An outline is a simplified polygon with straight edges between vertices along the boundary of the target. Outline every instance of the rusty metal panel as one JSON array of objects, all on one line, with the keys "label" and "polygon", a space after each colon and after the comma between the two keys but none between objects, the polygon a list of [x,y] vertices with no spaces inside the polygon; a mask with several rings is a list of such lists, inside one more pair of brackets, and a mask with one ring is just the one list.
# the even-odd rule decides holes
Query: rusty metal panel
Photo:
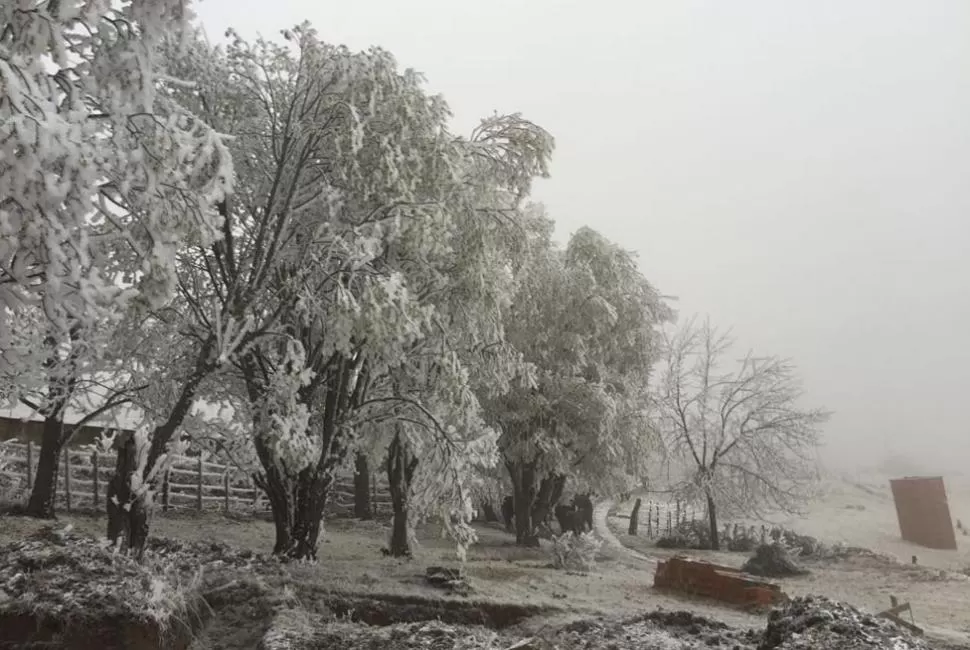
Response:
[{"label": "rusty metal panel", "polygon": [[954,550],[958,548],[948,504],[945,487],[942,477],[907,477],[890,481],[902,538],[907,541],[933,549]]},{"label": "rusty metal panel", "polygon": [[658,563],[654,579],[654,587],[665,588],[717,599],[729,603],[745,606],[759,605],[770,606],[783,601],[786,597],[778,585],[755,580],[736,569],[676,556],[668,560]]}]

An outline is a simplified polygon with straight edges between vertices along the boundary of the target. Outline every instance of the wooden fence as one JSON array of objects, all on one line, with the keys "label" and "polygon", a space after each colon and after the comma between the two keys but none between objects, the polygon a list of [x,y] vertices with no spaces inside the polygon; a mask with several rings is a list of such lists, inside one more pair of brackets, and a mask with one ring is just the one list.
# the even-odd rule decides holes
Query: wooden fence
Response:
[{"label": "wooden fence", "polygon": [[[156,486],[156,501],[164,512],[172,510],[217,510],[254,513],[267,511],[269,506],[262,491],[256,487],[251,476],[233,466],[205,460],[199,455],[176,456]],[[57,479],[57,503],[69,512],[74,508],[104,508],[108,483],[114,472],[114,456],[107,458],[97,453],[66,447],[62,453]],[[33,484],[38,452],[37,446],[29,442],[6,442],[1,449],[10,457],[10,466],[4,474],[21,483],[25,494]],[[353,475],[343,475],[338,477],[328,499],[327,514],[331,516],[352,516],[354,509],[354,492]],[[375,517],[391,516],[391,503],[386,481],[372,475],[370,494],[372,511]]]}]

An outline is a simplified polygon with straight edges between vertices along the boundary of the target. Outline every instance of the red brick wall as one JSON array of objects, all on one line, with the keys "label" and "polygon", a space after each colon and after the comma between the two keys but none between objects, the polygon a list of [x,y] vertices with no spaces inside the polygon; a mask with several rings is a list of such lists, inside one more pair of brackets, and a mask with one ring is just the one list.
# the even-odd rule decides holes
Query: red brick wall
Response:
[{"label": "red brick wall", "polygon": [[930,548],[951,550],[957,548],[956,539],[948,504],[944,483],[942,477],[907,477],[890,481],[902,537],[904,540]]}]

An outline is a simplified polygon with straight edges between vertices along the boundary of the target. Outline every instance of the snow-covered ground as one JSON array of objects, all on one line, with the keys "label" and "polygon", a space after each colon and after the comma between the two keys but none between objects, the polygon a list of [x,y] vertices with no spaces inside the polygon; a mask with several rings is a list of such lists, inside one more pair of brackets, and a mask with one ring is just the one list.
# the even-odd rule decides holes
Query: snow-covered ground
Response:
[{"label": "snow-covered ground", "polygon": [[[957,531],[957,551],[947,551],[925,548],[902,540],[889,483],[890,477],[873,474],[851,476],[834,474],[825,479],[821,498],[808,506],[804,516],[780,516],[776,521],[801,533],[811,535],[829,543],[840,542],[894,555],[902,562],[911,562],[911,556],[916,555],[921,565],[953,571],[957,571],[970,567],[970,538]],[[953,525],[959,520],[970,524],[970,481],[965,477],[944,477]]]},{"label": "snow-covered ground", "polygon": [[[777,581],[790,596],[818,594],[844,601],[871,611],[880,611],[889,607],[890,595],[912,604],[915,621],[925,627],[970,641],[970,579],[960,573],[970,567],[970,538],[957,531],[958,550],[945,551],[926,548],[902,540],[888,477],[872,473],[852,475],[829,474],[824,480],[819,498],[807,506],[802,516],[777,515],[770,520],[805,535],[811,535],[828,544],[841,543],[895,556],[902,564],[897,566],[863,558],[842,562],[808,562],[812,575]],[[970,480],[961,476],[944,476],[952,519],[970,523]],[[609,523],[624,543],[633,543],[641,553],[664,556],[674,552],[654,550],[643,537],[632,539],[623,535],[633,503],[616,505]],[[739,553],[693,551],[689,554],[723,564],[740,566],[747,556]],[[920,569],[909,566],[912,555],[917,556]]]}]

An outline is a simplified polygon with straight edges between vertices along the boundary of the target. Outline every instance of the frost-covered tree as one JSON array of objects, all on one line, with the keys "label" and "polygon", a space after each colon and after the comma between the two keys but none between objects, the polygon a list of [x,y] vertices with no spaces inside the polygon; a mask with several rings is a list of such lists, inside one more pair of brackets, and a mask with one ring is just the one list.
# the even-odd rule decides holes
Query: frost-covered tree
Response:
[{"label": "frost-covered tree", "polygon": [[505,321],[517,283],[511,269],[525,251],[523,235],[527,217],[522,211],[523,199],[527,197],[534,176],[544,176],[553,141],[545,131],[517,115],[495,116],[483,120],[467,141],[461,141],[461,184],[448,204],[459,215],[443,255],[426,259],[428,272],[412,278],[414,289],[434,307],[433,328],[411,351],[397,373],[389,373],[381,399],[397,410],[385,450],[386,467],[395,511],[389,547],[392,556],[409,555],[414,526],[430,513],[438,515],[459,545],[460,555],[475,536],[470,525],[472,493],[483,484],[482,474],[496,465],[495,446],[496,432],[483,424],[480,401],[525,385],[530,369],[506,337]]},{"label": "frost-covered tree", "polygon": [[[190,14],[185,0],[135,1],[121,4],[101,2],[50,2],[8,2],[0,6],[0,278],[0,365],[13,380],[8,393],[44,416],[45,428],[38,471],[28,510],[43,517],[52,514],[57,454],[75,429],[64,424],[65,409],[83,404],[82,421],[106,412],[128,397],[129,383],[112,376],[104,364],[105,335],[131,307],[163,305],[173,295],[174,255],[186,242],[211,240],[217,234],[218,216],[213,208],[231,183],[231,164],[221,136],[158,90],[166,81],[157,71],[159,40],[178,34]],[[24,346],[25,332],[15,324],[29,320],[34,344]]]},{"label": "frost-covered tree", "polygon": [[186,0],[137,0],[117,5],[107,2],[15,1],[0,4],[0,359],[10,368],[28,363],[11,340],[11,325],[17,311],[30,307],[40,309],[57,339],[90,331],[95,324],[116,316],[134,298],[155,306],[172,297],[175,253],[187,240],[214,238],[219,221],[212,205],[221,198],[231,182],[230,158],[219,134],[158,91],[157,56],[159,39],[179,33],[189,12]]},{"label": "frost-covered tree", "polygon": [[54,517],[57,478],[61,451],[81,427],[96,422],[110,424],[119,407],[127,406],[145,386],[137,384],[132,373],[126,371],[127,359],[124,351],[132,342],[121,333],[125,330],[110,320],[95,327],[85,327],[78,323],[63,333],[44,317],[40,308],[23,306],[13,314],[15,326],[8,339],[20,359],[30,362],[22,365],[0,365],[0,393],[9,405],[26,407],[42,421],[41,445],[26,510],[27,515],[47,518]]},{"label": "frost-covered tree", "polygon": [[[170,75],[196,84],[175,91],[176,98],[221,131],[234,135],[231,145],[237,176],[236,191],[221,207],[225,217],[219,242],[183,253],[179,259],[180,329],[196,348],[197,367],[171,414],[182,412],[214,372],[239,378],[246,397],[252,440],[261,468],[259,478],[274,511],[277,554],[314,558],[324,505],[336,471],[351,458],[356,439],[349,422],[365,405],[369,389],[405,363],[412,350],[440,326],[435,299],[460,271],[492,292],[491,274],[454,264],[466,253],[470,264],[489,251],[470,247],[485,231],[458,228],[459,221],[495,220],[505,204],[475,200],[482,187],[499,186],[506,195],[526,192],[530,176],[543,172],[549,146],[542,135],[538,152],[505,146],[509,140],[542,133],[515,116],[489,120],[492,127],[471,142],[454,137],[444,129],[449,112],[441,99],[425,94],[418,74],[399,70],[391,55],[379,49],[358,53],[323,43],[307,25],[285,32],[286,44],[234,39],[224,52],[197,42],[169,59]],[[150,458],[161,454],[173,429],[155,430]],[[464,241],[457,233],[468,234],[467,250],[452,249]],[[493,177],[481,178],[480,165],[490,168]]]},{"label": "frost-covered tree", "polygon": [[489,402],[489,417],[503,431],[499,444],[514,490],[517,541],[522,544],[536,544],[536,529],[564,491],[566,480],[572,475],[604,490],[630,478],[625,455],[642,430],[633,416],[646,405],[641,387],[656,353],[656,327],[671,315],[653,287],[643,278],[632,255],[587,227],[576,232],[564,251],[551,241],[552,222],[542,215],[535,216],[529,253],[516,270],[520,285],[506,322],[509,340],[534,368],[534,382],[529,390],[512,390]]},{"label": "frost-covered tree", "polygon": [[660,432],[673,459],[690,468],[685,484],[679,486],[681,493],[706,500],[713,549],[719,549],[718,514],[722,508],[737,514],[760,515],[768,508],[792,513],[809,495],[817,476],[814,455],[819,439],[819,427],[830,415],[822,410],[801,407],[803,392],[792,362],[778,357],[757,357],[750,353],[736,361],[732,354],[733,339],[705,322],[699,325],[692,319],[674,333],[665,333],[663,358],[652,402],[656,430]]},{"label": "frost-covered tree", "polygon": [[375,456],[383,456],[393,507],[393,519],[388,548],[391,556],[400,557],[411,555],[417,525],[431,517],[438,517],[457,544],[460,558],[476,536],[469,525],[471,517],[471,489],[479,467],[496,463],[495,432],[485,426],[466,368],[457,356],[445,354],[436,355],[426,349],[411,356],[409,361],[390,371],[382,384],[373,389],[354,423],[359,435],[358,445]]}]

